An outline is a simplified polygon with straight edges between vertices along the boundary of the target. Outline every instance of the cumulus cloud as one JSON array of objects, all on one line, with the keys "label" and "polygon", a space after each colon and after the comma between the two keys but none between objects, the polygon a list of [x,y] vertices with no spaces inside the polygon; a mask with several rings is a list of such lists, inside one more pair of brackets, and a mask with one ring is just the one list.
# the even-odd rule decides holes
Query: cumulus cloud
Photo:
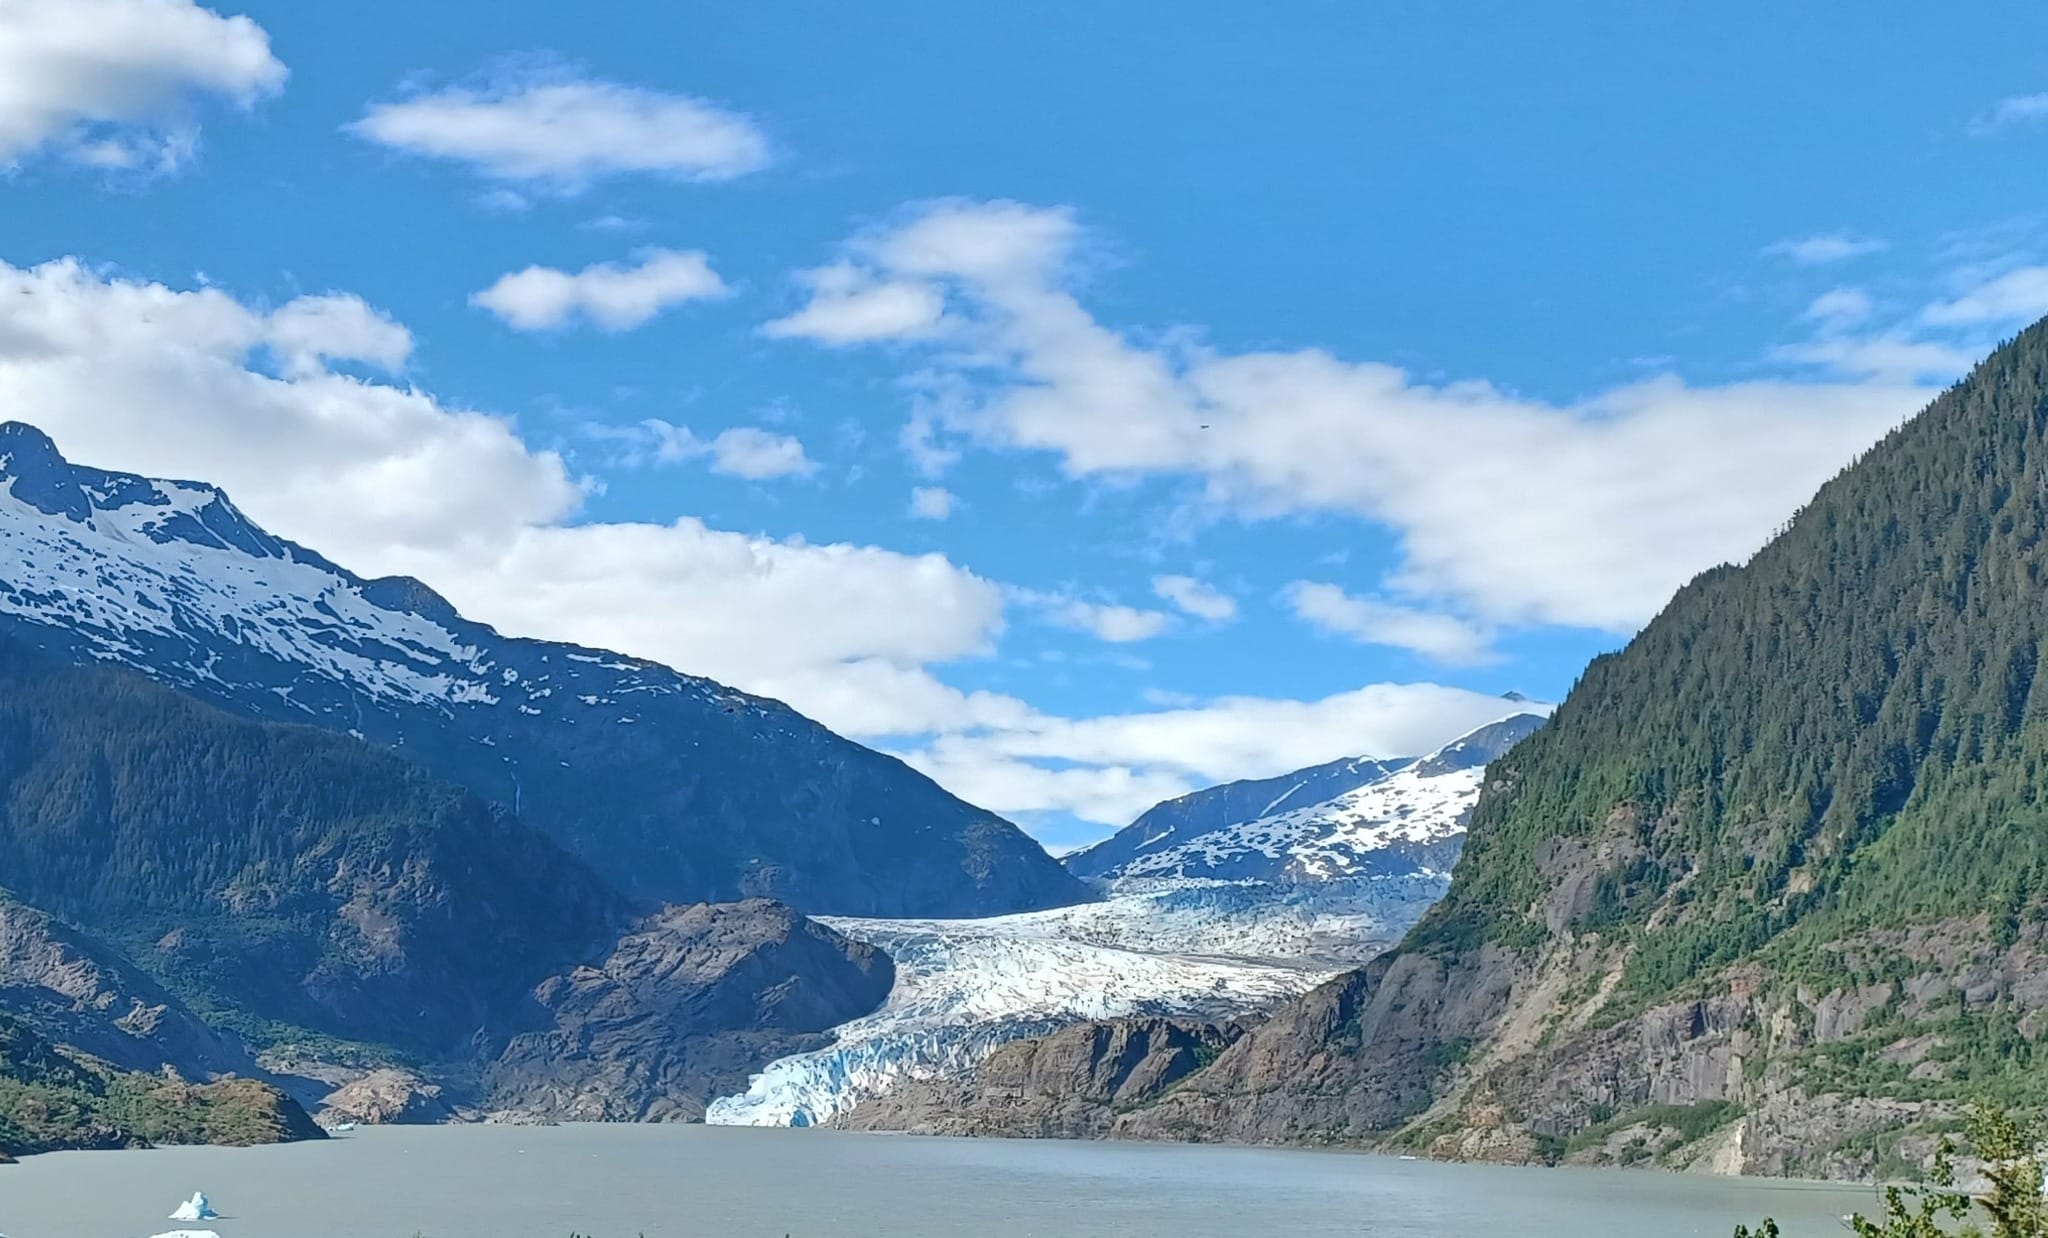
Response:
[{"label": "cumulus cloud", "polygon": [[410,331],[351,293],[298,297],[268,316],[266,336],[269,345],[290,372],[312,376],[333,361],[356,361],[393,373],[403,368],[411,354],[414,343]]},{"label": "cumulus cloud", "polygon": [[606,331],[625,331],[643,324],[664,310],[683,303],[725,297],[731,290],[713,270],[704,252],[649,249],[638,252],[634,266],[617,263],[594,264],[574,273],[535,265],[504,276],[470,298],[472,304],[489,311],[515,329],[525,331],[558,330],[581,318]]},{"label": "cumulus cloud", "polygon": [[1768,256],[1779,257],[1801,266],[1815,266],[1832,264],[1877,253],[1888,248],[1888,243],[1881,239],[1839,231],[1784,239],[1767,246],[1763,252]]},{"label": "cumulus cloud", "polygon": [[[1908,366],[1842,356],[1839,363],[1867,371],[1830,380],[1766,379],[1701,388],[1661,375],[1559,405],[1516,395],[1483,381],[1423,383],[1395,365],[1343,359],[1319,350],[1225,354],[1201,346],[1186,332],[1150,332],[1140,340],[1093,318],[1072,290],[1075,253],[1085,240],[1071,211],[954,200],[928,204],[883,231],[854,238],[842,255],[875,282],[909,278],[942,287],[957,325],[919,361],[925,383],[911,422],[920,456],[942,461],[965,445],[1051,453],[1070,476],[1172,475],[1200,479],[1209,505],[1251,520],[1307,511],[1349,514],[1386,525],[1397,535],[1401,560],[1383,588],[1491,626],[1536,623],[1625,631],[1645,621],[1691,574],[1720,562],[1745,558],[1828,476],[1932,396]],[[1920,356],[1921,368],[1956,358]]]},{"label": "cumulus cloud", "polygon": [[944,298],[934,286],[912,281],[879,281],[866,277],[859,269],[845,262],[800,273],[798,279],[810,289],[808,302],[798,311],[764,325],[761,332],[773,338],[802,338],[836,346],[893,339],[927,338],[939,329],[944,313]]},{"label": "cumulus cloud", "polygon": [[[448,406],[419,390],[332,372],[315,361],[371,353],[400,360],[396,339],[375,328],[388,320],[336,298],[303,299],[268,314],[214,288],[186,291],[108,276],[68,260],[26,270],[0,265],[0,405],[48,430],[73,458],[102,466],[220,482],[254,519],[365,574],[408,573],[428,580],[465,611],[510,631],[619,648],[751,688],[785,687],[799,708],[840,699],[830,680],[844,667],[868,663],[910,677],[929,665],[986,651],[1003,626],[1003,591],[939,555],[903,555],[878,547],[782,540],[722,531],[690,518],[660,525],[582,520],[585,487],[556,453],[529,448],[505,419]],[[713,465],[758,476],[764,467],[788,469],[789,451],[754,431],[700,445]],[[265,351],[286,346],[301,363],[272,372],[258,364]],[[855,718],[864,725],[915,723],[913,697],[895,718]]]},{"label": "cumulus cloud", "polygon": [[1329,583],[1298,581],[1289,585],[1284,595],[1296,616],[1320,631],[1362,643],[1400,648],[1444,662],[1468,664],[1487,660],[1491,655],[1489,634],[1476,625],[1452,615],[1425,610],[1375,597],[1357,597]]},{"label": "cumulus cloud", "polygon": [[[48,430],[72,457],[97,466],[216,480],[260,523],[366,574],[407,573],[426,580],[467,613],[507,631],[622,650],[783,699],[846,734],[895,745],[959,793],[1007,812],[1067,811],[1115,825],[1156,799],[1221,779],[1273,773],[1352,752],[1420,753],[1510,709],[1497,698],[1427,685],[1383,685],[1312,702],[1229,699],[1100,719],[1061,719],[999,692],[963,691],[940,680],[934,668],[993,652],[1004,630],[1009,591],[940,555],[735,533],[689,517],[662,524],[588,520],[586,486],[556,453],[529,447],[506,419],[444,404],[427,392],[329,369],[334,360],[402,366],[411,343],[403,328],[346,293],[303,298],[268,312],[215,288],[179,290],[58,261],[26,270],[0,264],[0,404]],[[1046,594],[1036,605],[1118,640],[1167,621],[1164,614]],[[669,422],[647,422],[615,445],[645,452],[648,462],[719,457],[716,446]]]},{"label": "cumulus cloud", "polygon": [[767,136],[751,118],[706,100],[592,79],[555,74],[515,76],[478,88],[456,86],[375,105],[347,128],[358,136],[401,152],[466,162],[482,175],[502,181],[531,183],[573,192],[601,178],[625,174],[650,174],[688,181],[722,181],[766,167],[773,153]]},{"label": "cumulus cloud", "polygon": [[1238,615],[1238,604],[1233,598],[1199,579],[1183,575],[1159,575],[1152,582],[1154,593],[1186,614],[1213,622],[1228,622]]},{"label": "cumulus cloud", "polygon": [[227,17],[186,0],[14,0],[0,4],[0,168],[14,167],[38,151],[49,151],[86,165],[105,168],[162,171],[178,166],[195,150],[197,105],[211,98],[244,108],[282,89],[288,70],[272,54],[266,32],[248,17]]},{"label": "cumulus cloud", "polygon": [[942,487],[916,487],[912,490],[908,513],[918,519],[941,521],[949,519],[958,502],[957,497]]},{"label": "cumulus cloud", "polygon": [[796,438],[755,427],[738,427],[723,431],[712,440],[710,446],[713,471],[754,480],[810,475],[816,471],[817,464],[808,458],[801,442]]},{"label": "cumulus cloud", "polygon": [[1985,136],[2013,126],[2048,120],[2048,92],[2010,96],[2001,100],[1972,123],[1972,131],[1979,136]]}]

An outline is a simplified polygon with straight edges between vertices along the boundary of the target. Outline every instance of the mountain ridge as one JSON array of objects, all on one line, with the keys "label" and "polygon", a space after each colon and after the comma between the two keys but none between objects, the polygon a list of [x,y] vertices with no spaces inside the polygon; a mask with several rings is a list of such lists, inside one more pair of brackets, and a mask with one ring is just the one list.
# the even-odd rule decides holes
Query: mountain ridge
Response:
[{"label": "mountain ridge", "polygon": [[505,805],[549,833],[633,897],[682,903],[768,896],[814,911],[848,914],[989,914],[1084,902],[1091,894],[1011,823],[962,802],[900,761],[838,737],[782,704],[624,655],[504,635],[461,617],[426,585],[408,578],[363,579],[252,524],[218,488],[72,466],[43,432],[13,421],[0,425],[0,551],[11,565],[0,577],[0,631],[75,662],[115,661],[250,717],[311,723],[397,749],[438,776]]}]

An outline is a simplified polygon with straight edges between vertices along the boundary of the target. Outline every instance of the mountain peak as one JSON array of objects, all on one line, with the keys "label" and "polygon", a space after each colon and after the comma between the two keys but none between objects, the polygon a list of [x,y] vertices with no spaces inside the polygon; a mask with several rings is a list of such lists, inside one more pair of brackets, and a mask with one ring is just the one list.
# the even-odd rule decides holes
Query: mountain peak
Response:
[{"label": "mountain peak", "polygon": [[1431,777],[1459,770],[1484,767],[1540,727],[1545,720],[1543,714],[1519,713],[1476,729],[1444,746],[1415,764],[1414,771],[1418,777]]},{"label": "mountain peak", "polygon": [[416,616],[450,628],[465,622],[456,607],[425,583],[412,576],[389,576],[365,581],[361,590],[364,597],[373,604],[383,609]]},{"label": "mountain peak", "polygon": [[0,423],[0,483],[7,483],[8,493],[46,515],[63,517],[82,523],[91,520],[92,505],[79,485],[75,471],[45,431],[17,420]]}]

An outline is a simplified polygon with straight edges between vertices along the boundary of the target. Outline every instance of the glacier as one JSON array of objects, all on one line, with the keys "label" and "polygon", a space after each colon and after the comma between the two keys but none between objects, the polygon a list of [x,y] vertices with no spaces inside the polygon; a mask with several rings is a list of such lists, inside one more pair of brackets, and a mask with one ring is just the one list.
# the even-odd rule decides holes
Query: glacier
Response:
[{"label": "glacier", "polygon": [[822,1125],[904,1080],[964,1074],[1007,1041],[1046,1034],[1077,1022],[1136,1015],[1219,1021],[1253,1018],[1389,948],[1444,894],[1487,764],[1542,723],[1541,713],[1518,712],[1417,759],[1339,761],[1279,778],[1209,789],[1153,809],[1104,844],[1067,858],[1106,895],[1099,903],[972,920],[827,918],[836,931],[884,950],[897,962],[897,982],[880,1010],[837,1028],[833,1046],[771,1062],[743,1093],[713,1100],[705,1118],[712,1124],[792,1126]]},{"label": "glacier", "polygon": [[904,1078],[930,1077],[970,1068],[1008,1040],[1045,1034],[1079,1021],[1141,1015],[1223,1020],[1261,1012],[1330,978],[1332,970],[1192,949],[1168,953],[1170,944],[1228,950],[1233,944],[1230,918],[1189,908],[1181,914],[1160,914],[1175,892],[1119,894],[1102,903],[974,920],[896,920],[827,918],[822,921],[840,933],[883,949],[896,961],[897,982],[880,1010],[836,1029],[837,1042],[828,1048],[777,1060],[755,1077],[746,1093],[712,1101],[705,1121],[721,1125],[805,1126],[822,1124]]}]

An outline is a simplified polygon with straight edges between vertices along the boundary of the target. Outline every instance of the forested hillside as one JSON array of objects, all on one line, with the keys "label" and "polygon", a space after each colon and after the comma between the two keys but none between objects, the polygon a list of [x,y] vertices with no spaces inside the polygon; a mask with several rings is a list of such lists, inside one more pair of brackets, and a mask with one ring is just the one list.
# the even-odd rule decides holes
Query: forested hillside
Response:
[{"label": "forested hillside", "polygon": [[60,1148],[114,1148],[163,1143],[257,1144],[322,1137],[321,1133],[300,1107],[273,1088],[247,1079],[198,1086],[158,1075],[119,1071],[99,1062],[65,1052],[10,1015],[0,1012],[0,1160]]},{"label": "forested hillside", "polygon": [[2048,686],[2037,673],[2048,617],[2048,324],[2034,326],[1824,488],[1747,566],[1716,569],[1693,582],[1626,649],[1595,661],[1548,725],[1491,768],[1450,893],[1394,955],[1305,999],[1126,1128],[1129,1133],[1391,1140],[1445,1154],[1520,1159],[1655,1160],[1769,1172],[1874,1172],[1925,1149],[1913,1134],[1949,1120],[1958,1099],[1990,1093],[2035,1104],[2048,1100],[2040,1043],[2048,1023],[2043,921],[2048,872]]},{"label": "forested hillside", "polygon": [[0,641],[0,872],[10,892],[117,945],[199,1009],[253,1032],[275,1023],[438,1054],[461,1046],[480,1029],[528,1013],[530,988],[553,971],[600,955],[629,917],[621,898],[549,840],[461,790],[438,783],[395,756],[313,728],[246,722],[124,670],[69,667]]}]

